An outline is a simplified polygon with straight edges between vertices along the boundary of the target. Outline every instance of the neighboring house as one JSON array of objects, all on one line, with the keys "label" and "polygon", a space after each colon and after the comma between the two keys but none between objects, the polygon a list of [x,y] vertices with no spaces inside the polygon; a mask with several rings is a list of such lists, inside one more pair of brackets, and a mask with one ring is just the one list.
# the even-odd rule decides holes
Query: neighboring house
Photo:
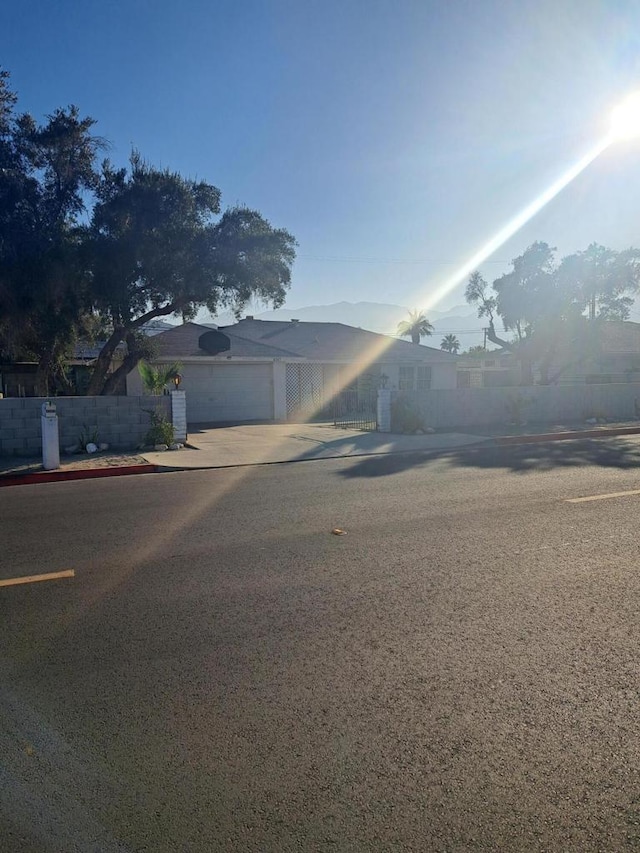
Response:
[{"label": "neighboring house", "polygon": [[30,362],[13,362],[0,364],[0,392],[6,397],[32,397],[36,395],[36,380],[37,364]]},{"label": "neighboring house", "polygon": [[[337,323],[316,323],[256,320],[249,317],[233,325],[219,328],[191,323],[187,323],[156,335],[154,340],[159,352],[156,363],[180,362],[182,366],[182,386],[186,393],[189,423],[255,420],[291,420],[326,415],[331,400],[345,388],[364,396],[382,385],[406,391],[456,387],[456,356],[431,348]],[[134,371],[127,377],[127,394],[141,394],[142,384],[138,372]]]},{"label": "neighboring house", "polygon": [[[555,358],[549,368],[549,375],[556,384],[595,384],[640,382],[640,323],[625,321],[596,321],[595,325],[588,324],[585,328],[586,338],[578,344],[566,342],[560,355]],[[500,348],[474,356],[459,356],[458,363],[457,388],[507,386],[520,384],[520,366],[517,356]],[[534,379],[537,384],[541,379],[539,366],[534,364]]]},{"label": "neighboring house", "polygon": [[509,386],[519,384],[519,365],[513,354],[501,349],[497,349],[483,354],[459,356],[457,366],[457,388],[494,387]]},{"label": "neighboring house", "polygon": [[582,381],[590,383],[640,382],[640,323],[625,321],[608,321],[600,324],[599,345],[599,352],[583,364],[579,365],[567,376],[563,376],[564,380]]},{"label": "neighboring house", "polygon": [[[628,321],[608,321],[596,320],[587,324],[585,328],[585,337],[580,341],[567,343],[561,356],[556,357],[550,367],[549,373],[556,383],[564,385],[581,384],[600,384],[640,382],[640,324]],[[536,380],[540,376],[536,371]]]}]

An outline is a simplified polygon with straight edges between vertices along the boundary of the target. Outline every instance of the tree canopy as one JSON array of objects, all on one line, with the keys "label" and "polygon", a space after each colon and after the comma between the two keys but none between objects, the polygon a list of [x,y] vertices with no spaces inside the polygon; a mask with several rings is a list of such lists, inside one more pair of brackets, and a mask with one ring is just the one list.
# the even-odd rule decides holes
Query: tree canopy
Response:
[{"label": "tree canopy", "polygon": [[[512,269],[494,281],[491,288],[478,271],[471,274],[464,294],[468,302],[476,306],[479,316],[488,319],[487,339],[516,355],[523,363],[526,382],[531,382],[531,365],[538,364],[542,382],[554,381],[570,364],[583,359],[597,345],[596,324],[604,320],[627,320],[635,296],[640,286],[640,251],[632,248],[618,252],[593,243],[585,250],[556,261],[554,248],[543,242],[535,242],[520,256],[512,260]],[[512,335],[501,337],[496,332],[496,317],[501,319],[504,330]],[[554,363],[560,372],[552,376],[549,371]]]},{"label": "tree canopy", "polygon": [[[38,392],[47,394],[54,378],[64,382],[64,364],[80,335],[107,338],[93,367],[88,389],[89,394],[116,393],[123,389],[125,375],[153,352],[153,343],[140,332],[145,323],[157,317],[171,315],[193,318],[202,306],[214,313],[223,305],[238,313],[254,296],[275,307],[282,305],[290,282],[296,242],[288,231],[274,227],[258,212],[246,207],[221,208],[221,193],[216,187],[146,163],[140,154],[134,151],[128,168],[117,169],[108,161],[96,163],[105,142],[93,134],[94,119],[82,117],[75,106],[56,110],[41,126],[29,114],[15,115],[16,96],[9,88],[8,72],[0,72],[0,353],[12,358],[27,357],[38,359]],[[113,373],[114,355],[124,355]]]},{"label": "tree canopy", "polygon": [[[129,169],[114,170],[108,163],[104,164],[87,239],[88,258],[93,272],[92,290],[95,309],[109,320],[112,332],[98,357],[89,387],[89,394],[112,393],[120,391],[125,376],[145,354],[140,328],[157,316],[176,315],[191,319],[202,305],[215,314],[221,306],[228,306],[238,313],[254,295],[278,308],[284,302],[295,255],[295,240],[286,230],[273,228],[257,211],[235,206],[220,215],[220,190],[206,182],[187,179],[178,174],[149,166],[134,152]],[[112,375],[108,370],[117,348],[124,340],[128,356]]]},{"label": "tree canopy", "polygon": [[16,95],[10,90],[8,72],[0,73],[0,349],[6,357],[33,357],[39,362],[36,383],[41,393],[46,393],[52,376],[64,380],[64,362],[78,336],[91,323],[90,300],[87,289],[89,278],[81,257],[82,233],[80,218],[85,209],[85,199],[96,185],[94,160],[105,142],[92,134],[93,119],[81,116],[76,106],[58,109],[40,126],[30,114],[15,114]]}]

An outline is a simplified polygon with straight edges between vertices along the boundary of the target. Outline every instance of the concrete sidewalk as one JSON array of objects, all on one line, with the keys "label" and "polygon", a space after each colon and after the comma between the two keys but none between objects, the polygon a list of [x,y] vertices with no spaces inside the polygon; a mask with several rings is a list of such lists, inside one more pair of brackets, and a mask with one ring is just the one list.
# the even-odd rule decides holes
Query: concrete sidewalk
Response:
[{"label": "concrete sidewalk", "polygon": [[151,463],[165,469],[212,468],[333,458],[416,451],[438,451],[488,441],[488,437],[454,432],[419,435],[401,435],[336,428],[331,425],[317,424],[251,424],[234,426],[194,429],[189,434],[188,442],[195,450],[186,449],[177,453],[143,453],[144,457]]},{"label": "concrete sidewalk", "polygon": [[475,444],[501,445],[632,436],[640,433],[638,421],[604,425],[594,429],[589,425],[537,425],[511,429],[509,434],[481,430],[477,433],[454,432],[419,435],[401,435],[336,428],[328,424],[253,424],[192,428],[189,438],[189,447],[173,452],[135,452],[66,457],[61,460],[61,468],[52,472],[43,472],[41,459],[24,459],[9,457],[0,459],[0,486],[104,476],[196,469],[208,469],[263,464],[412,452],[441,452]]}]

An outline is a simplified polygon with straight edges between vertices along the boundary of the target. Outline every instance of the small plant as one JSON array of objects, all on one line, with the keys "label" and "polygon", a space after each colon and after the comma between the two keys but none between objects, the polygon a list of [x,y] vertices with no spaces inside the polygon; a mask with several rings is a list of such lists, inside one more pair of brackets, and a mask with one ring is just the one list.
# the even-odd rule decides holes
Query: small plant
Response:
[{"label": "small plant", "polygon": [[524,415],[524,408],[531,402],[518,394],[517,396],[508,398],[505,404],[508,418],[510,423],[517,426],[521,426],[525,424]]},{"label": "small plant", "polygon": [[99,436],[97,427],[90,428],[85,424],[83,424],[82,430],[78,437],[77,442],[82,451],[85,451],[88,444],[92,444],[99,445]]},{"label": "small plant", "polygon": [[150,414],[151,426],[145,437],[145,444],[153,446],[163,444],[170,446],[174,443],[175,434],[173,425],[166,417],[162,411],[146,410]]},{"label": "small plant", "polygon": [[164,393],[165,388],[175,377],[180,375],[182,367],[180,363],[176,363],[169,365],[155,367],[142,360],[138,365],[138,370],[142,380],[144,389],[148,393],[154,395],[160,395]]}]

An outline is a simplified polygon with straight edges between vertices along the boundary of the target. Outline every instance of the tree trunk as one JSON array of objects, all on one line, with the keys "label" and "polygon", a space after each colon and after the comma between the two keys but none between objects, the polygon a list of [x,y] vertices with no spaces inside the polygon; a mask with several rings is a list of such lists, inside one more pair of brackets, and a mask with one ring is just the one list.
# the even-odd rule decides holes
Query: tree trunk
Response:
[{"label": "tree trunk", "polygon": [[39,358],[36,373],[35,385],[36,395],[40,397],[44,397],[49,396],[50,390],[50,383],[53,371],[54,363],[54,357],[52,351],[48,351]]},{"label": "tree trunk", "polygon": [[[513,348],[510,343],[498,337],[495,331],[494,325],[491,320],[489,326],[486,332],[486,337],[493,343],[505,349],[509,352],[513,352]],[[486,348],[486,340],[485,342],[485,350]]]},{"label": "tree trunk", "polygon": [[123,361],[115,371],[107,376],[101,395],[120,395],[126,393],[126,377],[138,364],[143,356],[143,354],[140,350],[133,332],[127,332],[125,336],[125,341],[127,345],[127,353]]},{"label": "tree trunk", "polygon": [[[118,393],[114,389],[121,382],[120,378],[114,380],[109,375],[109,371],[115,351],[120,343],[125,340],[129,341],[129,336],[147,322],[160,316],[166,316],[175,313],[189,303],[189,299],[183,298],[174,302],[151,310],[129,323],[126,327],[122,326],[117,327],[104,346],[96,360],[90,382],[86,392],[87,396]],[[120,370],[128,360],[126,356],[122,366],[114,372],[113,376],[121,376]],[[130,372],[140,359],[139,355],[127,372]]]},{"label": "tree trunk", "polygon": [[412,343],[415,344],[419,345],[420,343],[420,337],[419,333],[415,332],[412,332],[411,335],[412,339]]},{"label": "tree trunk", "polygon": [[104,346],[95,362],[94,367],[86,393],[88,397],[102,394],[115,351],[122,340],[124,331],[122,327],[118,327],[112,334]]}]

